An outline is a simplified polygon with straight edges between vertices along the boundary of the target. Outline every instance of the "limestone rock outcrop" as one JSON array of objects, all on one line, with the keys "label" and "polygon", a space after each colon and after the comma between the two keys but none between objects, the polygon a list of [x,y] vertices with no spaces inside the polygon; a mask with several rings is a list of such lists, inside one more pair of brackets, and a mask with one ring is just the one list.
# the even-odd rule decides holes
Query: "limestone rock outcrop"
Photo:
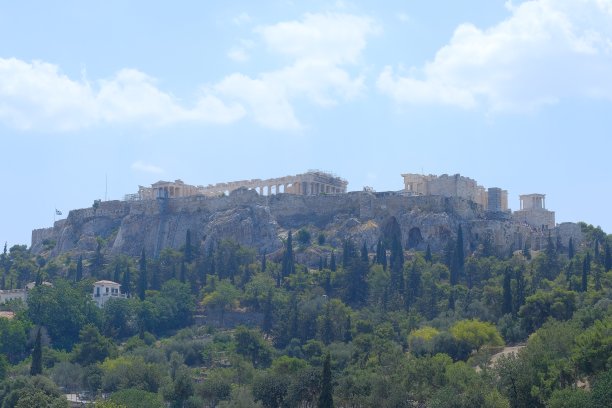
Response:
[{"label": "limestone rock outcrop", "polygon": [[[206,249],[210,243],[230,239],[263,253],[271,254],[281,249],[288,230],[308,229],[314,240],[322,232],[328,245],[339,247],[344,239],[353,239],[360,247],[364,242],[373,251],[380,235],[380,226],[390,217],[395,217],[401,226],[404,248],[423,250],[429,245],[433,251],[441,251],[456,234],[460,224],[462,228],[466,245],[473,249],[486,242],[500,254],[520,249],[526,244],[537,250],[547,239],[549,231],[543,231],[503,216],[492,217],[480,206],[463,198],[435,196],[407,196],[397,193],[382,193],[360,192],[313,196],[282,194],[262,197],[253,190],[239,189],[226,196],[212,198],[203,196],[135,201],[114,201],[102,202],[95,208],[71,210],[66,220],[57,221],[53,227],[32,231],[31,251],[40,255],[53,242],[49,255],[65,253],[86,253],[95,250],[101,237],[104,252],[109,255],[123,254],[138,256],[143,248],[154,258],[166,247],[178,249],[185,244],[187,230],[191,231],[193,244]],[[580,228],[573,224],[565,223],[549,233],[558,236],[565,245],[571,236],[576,244],[582,240]]]}]

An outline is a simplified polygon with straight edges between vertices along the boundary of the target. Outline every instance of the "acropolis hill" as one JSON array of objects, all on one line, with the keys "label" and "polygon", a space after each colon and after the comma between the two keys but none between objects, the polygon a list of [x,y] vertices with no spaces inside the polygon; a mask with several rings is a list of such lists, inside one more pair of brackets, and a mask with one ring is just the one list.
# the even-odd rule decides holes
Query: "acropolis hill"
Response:
[{"label": "acropolis hill", "polygon": [[140,187],[138,193],[126,196],[126,200],[97,202],[95,206],[71,211],[66,219],[55,222],[52,228],[39,229],[32,231],[32,252],[41,253],[49,242],[55,242],[50,254],[55,255],[66,252],[80,253],[96,250],[98,236],[104,239],[106,253],[138,255],[143,247],[148,254],[155,257],[166,247],[177,249],[184,245],[187,230],[191,230],[192,240],[204,248],[223,239],[229,239],[269,254],[279,250],[288,230],[307,229],[313,237],[322,232],[328,244],[339,248],[343,239],[349,238],[366,245],[373,250],[380,235],[380,226],[393,215],[400,223],[405,249],[425,250],[428,244],[433,251],[440,251],[455,237],[459,226],[463,228],[464,240],[468,249],[476,251],[488,244],[500,255],[526,247],[539,250],[549,235],[566,247],[571,236],[576,246],[583,240],[579,225],[571,223],[555,224],[554,213],[545,208],[544,194],[521,195],[521,209],[512,213],[508,208],[506,191],[495,187],[486,189],[464,176],[404,174],[404,189],[396,192],[374,192],[369,189],[357,192],[346,192],[347,182],[339,177],[319,171],[310,171],[304,174],[265,180],[249,180],[205,186],[191,186],[179,180],[172,182],[160,181],[148,187]]}]

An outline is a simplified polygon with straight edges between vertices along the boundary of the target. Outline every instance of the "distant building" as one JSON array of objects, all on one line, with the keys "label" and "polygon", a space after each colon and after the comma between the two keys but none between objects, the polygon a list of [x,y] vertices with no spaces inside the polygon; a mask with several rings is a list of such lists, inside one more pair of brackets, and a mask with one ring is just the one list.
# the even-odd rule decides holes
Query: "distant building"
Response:
[{"label": "distant building", "polygon": [[115,282],[106,280],[102,280],[94,283],[92,298],[99,308],[103,307],[106,302],[111,299],[126,298],[128,297],[124,294],[122,294],[120,290],[121,285]]},{"label": "distant building", "polygon": [[[21,289],[16,289],[0,290],[0,304],[3,304],[9,301],[19,299],[25,303],[27,300],[28,292],[36,286],[35,282],[31,282],[26,285],[26,287]],[[50,282],[44,281],[42,284],[46,286],[54,286]]]},{"label": "distant building", "polygon": [[533,193],[535,194],[530,194],[520,195],[520,210],[514,212],[513,217],[518,221],[523,222],[537,228],[544,229],[551,229],[555,227],[555,212],[547,210],[545,204],[545,194]]},{"label": "distant building", "polygon": [[[447,197],[459,197],[477,203],[487,210],[498,211],[508,211],[507,191],[495,187],[490,188],[488,192],[474,180],[459,174],[451,175],[444,174],[439,176],[407,173],[401,175],[404,179],[404,192],[413,195],[435,195]],[[493,203],[489,205],[489,199],[492,199]]]},{"label": "distant building", "polygon": [[504,212],[508,210],[508,196],[507,191],[497,187],[490,187],[487,191],[487,210],[494,212]]},{"label": "distant building", "polygon": [[199,196],[215,197],[228,194],[238,189],[245,188],[256,191],[261,195],[284,194],[306,195],[337,194],[346,193],[348,182],[341,178],[330,173],[310,169],[307,173],[263,180],[255,179],[236,181],[205,186],[187,185],[180,179],[173,181],[158,181],[149,187],[139,186],[138,193],[125,195],[126,201]]}]

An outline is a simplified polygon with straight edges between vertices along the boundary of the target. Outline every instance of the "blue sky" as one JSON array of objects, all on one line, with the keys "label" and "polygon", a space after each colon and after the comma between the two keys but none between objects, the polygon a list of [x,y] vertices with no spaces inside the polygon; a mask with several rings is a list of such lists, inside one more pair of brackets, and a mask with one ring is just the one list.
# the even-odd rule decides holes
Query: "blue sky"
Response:
[{"label": "blue sky", "polygon": [[557,222],[584,220],[612,232],[610,164],[612,119],[612,0],[450,1],[310,1],[217,1],[65,1],[53,4],[35,1],[5,2],[0,5],[0,171],[4,185],[0,209],[0,241],[30,244],[30,229],[51,226],[55,207],[63,211],[90,206],[94,199],[104,198],[107,178],[109,199],[118,199],[160,179],[205,184],[241,179],[274,177],[317,169],[331,171],[349,180],[349,190],[360,190],[367,185],[378,191],[402,189],[401,173],[461,174],[476,179],[481,185],[508,189],[511,209],[518,209],[518,194],[538,192],[547,194],[547,207],[557,212]]}]

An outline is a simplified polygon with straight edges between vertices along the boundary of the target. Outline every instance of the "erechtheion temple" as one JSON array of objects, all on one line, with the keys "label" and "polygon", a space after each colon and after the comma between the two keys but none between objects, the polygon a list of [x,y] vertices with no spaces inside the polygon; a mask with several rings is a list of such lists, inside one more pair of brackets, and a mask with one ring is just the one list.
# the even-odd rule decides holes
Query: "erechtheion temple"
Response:
[{"label": "erechtheion temple", "polygon": [[254,190],[261,195],[270,195],[283,193],[301,195],[337,194],[346,193],[348,182],[343,179],[332,174],[316,170],[312,170],[302,174],[268,179],[256,179],[228,182],[205,186],[197,186],[185,184],[182,180],[168,181],[158,181],[149,187],[139,186],[139,193],[126,196],[126,200],[186,197],[200,195],[213,197],[228,194],[237,189],[244,188]]}]

